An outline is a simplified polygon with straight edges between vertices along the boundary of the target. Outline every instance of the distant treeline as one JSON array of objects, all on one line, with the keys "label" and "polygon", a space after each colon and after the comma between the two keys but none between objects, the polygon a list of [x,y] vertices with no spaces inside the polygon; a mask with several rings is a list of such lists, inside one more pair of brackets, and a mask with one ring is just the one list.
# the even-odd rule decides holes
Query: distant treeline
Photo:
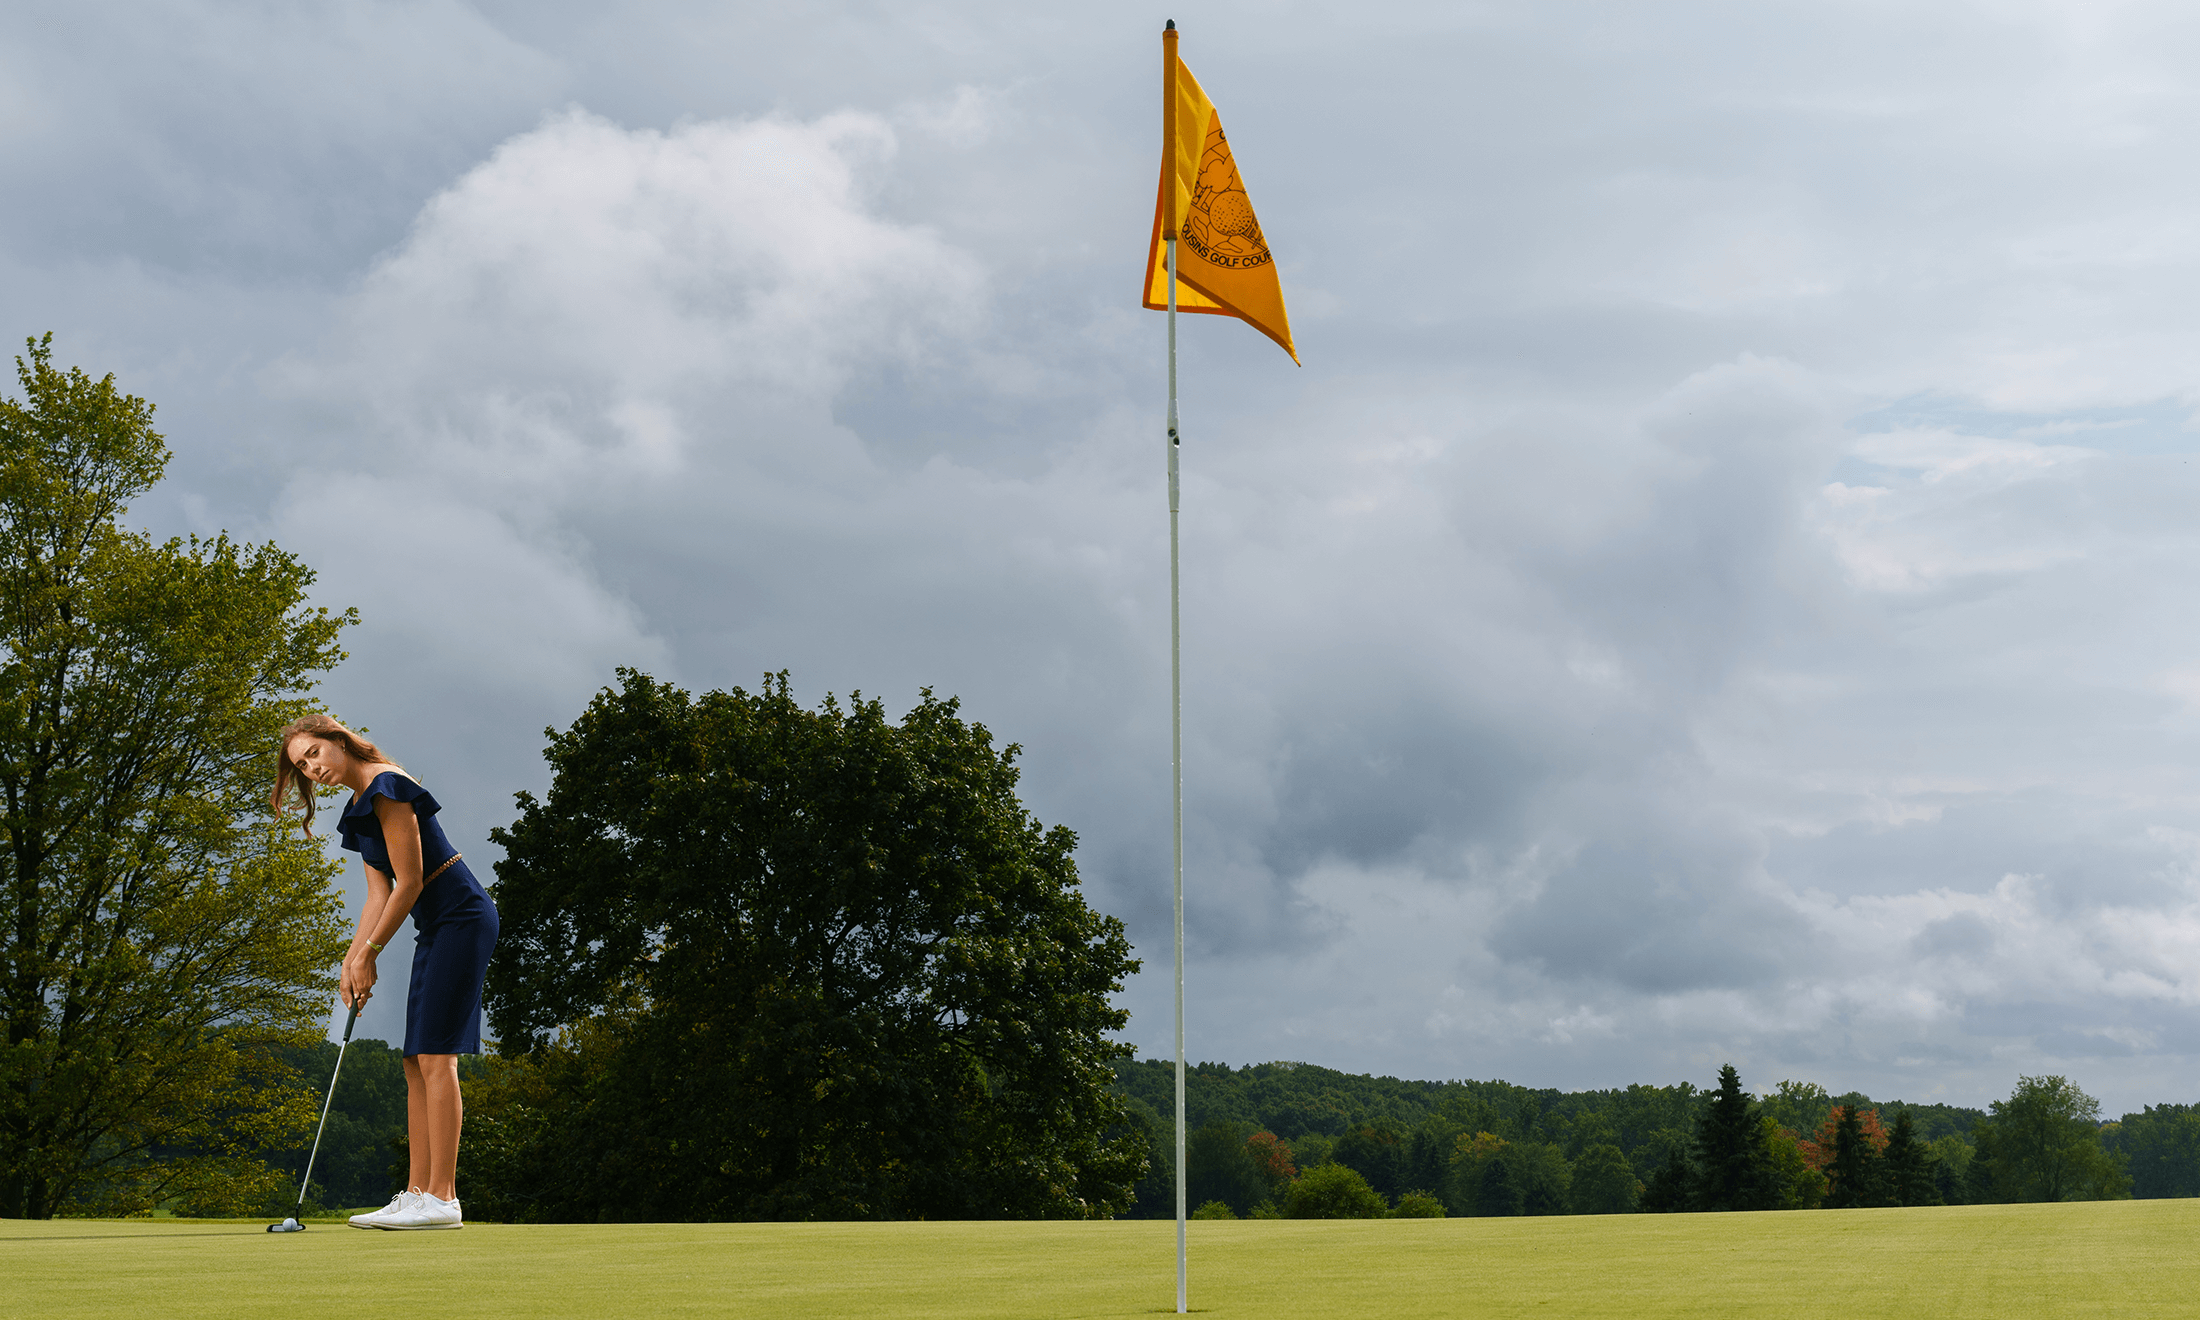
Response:
[{"label": "distant treeline", "polygon": [[[1290,1214],[1294,1187],[1309,1171],[1333,1165],[1355,1172],[1389,1209],[1361,1213],[1495,1215],[1942,1204],[2200,1195],[2200,1106],[2160,1105],[2102,1124],[2096,1103],[2063,1077],[2022,1078],[2012,1095],[1985,1110],[1830,1093],[1817,1084],[1785,1081],[1761,1098],[1746,1092],[1730,1067],[1709,1091],[1687,1084],[1569,1092],[1490,1081],[1427,1082],[1348,1074],[1308,1064],[1272,1063],[1241,1068],[1206,1063],[1187,1070],[1187,1201],[1210,1215]],[[1130,1214],[1137,1218],[1174,1215],[1173,1064],[1149,1059],[1118,1065],[1118,1086],[1148,1138],[1150,1164]]]},{"label": "distant treeline", "polygon": [[[1724,1127],[1706,1122],[1719,1113],[1720,1091],[1689,1085],[1569,1092],[1490,1081],[1427,1082],[1348,1074],[1308,1064],[1270,1063],[1238,1069],[1207,1063],[1187,1070],[1189,1205],[1237,1214],[1560,1214],[1684,1210],[1705,1200],[1705,1140],[1729,1132],[1743,1203],[1780,1207],[2200,1196],[2200,1107],[2165,1103],[2101,1124],[2083,1093],[2061,1078],[2029,1078],[1991,1110],[1887,1101],[1791,1081],[1735,1107]],[[404,1088],[397,1050],[379,1041],[353,1041],[316,1166],[312,1205],[365,1206],[380,1203],[404,1176]],[[1134,1217],[1173,1216],[1173,1066],[1163,1060],[1119,1064],[1117,1085],[1147,1137],[1150,1164],[1130,1213]],[[323,1042],[290,1058],[303,1074],[326,1077],[337,1047]],[[1359,1199],[1327,1177],[1347,1170],[1373,1194]],[[468,1088],[485,1072],[485,1060],[466,1059]],[[275,1213],[297,1196],[294,1182],[266,1207]],[[1895,1140],[1906,1121],[1911,1155]],[[280,1167],[303,1158],[270,1151]]]}]

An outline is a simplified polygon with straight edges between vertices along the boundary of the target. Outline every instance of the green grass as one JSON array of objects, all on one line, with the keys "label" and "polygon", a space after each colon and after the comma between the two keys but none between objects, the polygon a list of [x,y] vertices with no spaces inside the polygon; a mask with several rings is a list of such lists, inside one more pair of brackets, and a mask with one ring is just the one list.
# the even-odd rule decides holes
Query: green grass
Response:
[{"label": "green grass", "polygon": [[[0,1316],[48,1319],[150,1315],[163,1317],[510,1316],[1139,1316],[1174,1310],[1172,1222],[594,1226],[471,1226],[458,1233],[367,1233],[324,1220],[303,1234],[267,1235],[260,1221],[0,1221]],[[1524,1219],[1200,1222],[1191,1226],[1192,1309],[1221,1317],[1649,1316],[1974,1317],[2193,1315],[2200,1312],[2200,1200],[1910,1210]]]}]

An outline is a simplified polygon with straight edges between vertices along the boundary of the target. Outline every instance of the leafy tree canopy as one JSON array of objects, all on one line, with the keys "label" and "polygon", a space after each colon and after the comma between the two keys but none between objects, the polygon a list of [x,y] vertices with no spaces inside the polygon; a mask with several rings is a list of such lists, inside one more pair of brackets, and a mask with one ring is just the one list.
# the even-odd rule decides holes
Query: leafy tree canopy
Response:
[{"label": "leafy tree canopy", "polygon": [[1148,1142],[1111,1086],[1125,1014],[1109,1002],[1135,964],[1119,922],[1090,910],[1079,894],[1071,831],[1034,822],[1016,798],[1015,752],[929,694],[897,724],[861,696],[804,711],[779,674],[757,692],[689,693],[624,670],[619,688],[601,692],[569,730],[549,734],[553,782],[545,801],[521,794],[519,820],[493,836],[508,852],[498,871],[503,934],[487,980],[487,1011],[515,1062],[481,1089],[507,1098],[499,1193],[520,1217],[658,1219],[1086,1216],[1121,1211],[1147,1164]]},{"label": "leafy tree canopy", "polygon": [[2130,1181],[2119,1160],[2102,1146],[2098,1102],[2063,1076],[2021,1077],[2011,1097],[1991,1105],[1991,1139],[1979,1141],[1979,1157],[1972,1161],[1971,1177],[1997,1200],[2008,1202],[2042,1202],[2120,1199],[2130,1195]]},{"label": "leafy tree canopy", "polygon": [[159,481],[168,456],[149,404],[79,370],[52,366],[49,335],[16,361],[22,398],[0,399],[0,1009],[8,1032],[0,1060],[0,1216],[46,1217],[61,1211],[133,1212],[171,1201],[205,1212],[256,1206],[283,1178],[258,1156],[289,1145],[313,1121],[312,1095],[280,1053],[318,1037],[344,940],[335,872],[316,842],[271,827],[263,799],[276,731],[311,707],[302,694],[338,659],[341,618],[305,605],[312,572],[283,550],[217,539],[157,542],[121,523],[129,503]]},{"label": "leafy tree canopy", "polygon": [[1384,1217],[1390,1211],[1386,1201],[1355,1171],[1341,1164],[1329,1163],[1308,1170],[1292,1183],[1283,1211],[1287,1218],[1343,1219]]},{"label": "leafy tree canopy", "polygon": [[2138,1114],[2126,1114],[2111,1133],[2104,1132],[2104,1145],[2128,1163],[2133,1195],[2139,1198],[2182,1198],[2200,1196],[2200,1106],[2168,1104],[2144,1107]]}]

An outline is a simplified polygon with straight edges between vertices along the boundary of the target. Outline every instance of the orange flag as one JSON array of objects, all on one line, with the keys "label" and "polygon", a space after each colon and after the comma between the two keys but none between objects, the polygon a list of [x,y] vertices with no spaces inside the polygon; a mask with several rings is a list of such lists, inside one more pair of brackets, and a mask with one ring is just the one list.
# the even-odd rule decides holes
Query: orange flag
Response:
[{"label": "orange flag", "polygon": [[1172,28],[1164,32],[1164,147],[1143,306],[1156,310],[1167,309],[1168,281],[1164,240],[1177,237],[1177,310],[1238,317],[1271,338],[1297,361],[1275,263],[1245,189],[1214,106],[1177,55],[1178,33]]}]

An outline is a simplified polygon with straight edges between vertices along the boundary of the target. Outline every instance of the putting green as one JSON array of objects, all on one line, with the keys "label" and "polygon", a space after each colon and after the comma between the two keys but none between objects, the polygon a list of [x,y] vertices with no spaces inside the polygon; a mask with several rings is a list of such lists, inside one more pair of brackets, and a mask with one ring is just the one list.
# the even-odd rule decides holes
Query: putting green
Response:
[{"label": "putting green", "polygon": [[[1171,1222],[471,1226],[460,1232],[386,1234],[315,1221],[307,1233],[270,1236],[257,1221],[0,1221],[0,1315],[48,1320],[153,1314],[168,1318],[331,1315],[556,1316],[1137,1316],[1174,1310]],[[2200,1307],[2200,1200],[1870,1211],[1515,1219],[1203,1222],[1190,1225],[1193,1310],[1246,1317],[1677,1316],[1996,1317],[2190,1314]]]}]

